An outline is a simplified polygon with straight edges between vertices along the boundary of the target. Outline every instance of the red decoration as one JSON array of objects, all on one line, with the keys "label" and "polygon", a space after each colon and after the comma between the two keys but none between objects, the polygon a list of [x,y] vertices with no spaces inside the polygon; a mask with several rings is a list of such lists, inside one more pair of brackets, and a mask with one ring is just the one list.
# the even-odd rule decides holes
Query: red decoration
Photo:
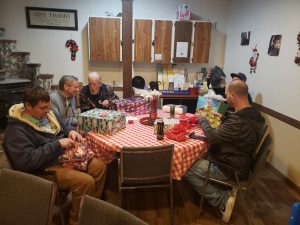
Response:
[{"label": "red decoration", "polygon": [[259,57],[259,54],[256,47],[257,47],[257,44],[253,50],[253,54],[249,61],[250,67],[250,71],[251,75],[252,73],[256,73],[257,62]]},{"label": "red decoration", "polygon": [[76,53],[79,49],[77,44],[74,40],[70,39],[68,40],[67,41],[65,45],[65,47],[69,48],[71,52],[71,59],[73,62],[76,58]]}]

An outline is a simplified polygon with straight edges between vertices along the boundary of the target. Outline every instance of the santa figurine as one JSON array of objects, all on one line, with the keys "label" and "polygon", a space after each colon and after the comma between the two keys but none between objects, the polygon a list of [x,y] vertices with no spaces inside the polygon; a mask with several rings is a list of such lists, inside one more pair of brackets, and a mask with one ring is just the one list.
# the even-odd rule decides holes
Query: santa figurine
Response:
[{"label": "santa figurine", "polygon": [[256,73],[257,62],[259,57],[259,54],[257,50],[256,45],[255,48],[253,50],[253,54],[249,61],[250,67],[250,73],[253,74],[251,73]]}]

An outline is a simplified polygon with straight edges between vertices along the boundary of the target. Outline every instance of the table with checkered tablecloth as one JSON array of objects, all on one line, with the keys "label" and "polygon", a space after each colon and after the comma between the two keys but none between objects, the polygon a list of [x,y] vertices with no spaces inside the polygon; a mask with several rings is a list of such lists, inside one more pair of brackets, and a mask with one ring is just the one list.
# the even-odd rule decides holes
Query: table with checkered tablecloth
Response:
[{"label": "table with checkered tablecloth", "polygon": [[[182,142],[178,142],[164,137],[164,140],[157,140],[156,134],[154,134],[154,127],[141,124],[139,121],[139,119],[144,116],[137,116],[137,120],[132,124],[126,124],[126,128],[121,130],[116,133],[112,135],[103,135],[90,132],[86,133],[86,138],[88,145],[92,148],[95,153],[95,157],[100,157],[104,162],[108,164],[115,158],[115,154],[120,151],[122,147],[139,147],[156,146],[163,145],[174,144],[173,161],[172,177],[175,179],[180,180],[193,163],[197,160],[203,157],[207,151],[208,147],[207,143],[205,141],[192,139],[188,139]],[[197,125],[193,125],[190,131],[195,131],[196,134],[203,135],[203,130]]]}]

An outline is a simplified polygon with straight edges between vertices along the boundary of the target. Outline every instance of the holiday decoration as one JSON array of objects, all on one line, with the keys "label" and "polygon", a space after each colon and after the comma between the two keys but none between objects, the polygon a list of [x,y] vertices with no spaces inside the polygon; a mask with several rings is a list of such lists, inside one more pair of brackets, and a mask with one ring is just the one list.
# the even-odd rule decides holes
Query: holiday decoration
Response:
[{"label": "holiday decoration", "polygon": [[70,39],[68,40],[67,41],[65,45],[65,47],[70,49],[71,53],[71,59],[73,62],[76,58],[76,53],[79,49],[77,44],[74,40]]},{"label": "holiday decoration", "polygon": [[282,36],[283,35],[272,35],[269,43],[268,54],[271,56],[278,56],[279,54],[281,44]]},{"label": "holiday decoration", "polygon": [[259,54],[257,50],[257,45],[254,46],[256,47],[252,50],[253,52],[253,54],[249,61],[250,67],[250,73],[253,74],[251,73],[256,73],[257,63],[259,56]]},{"label": "holiday decoration", "polygon": [[297,55],[295,57],[294,62],[298,65],[300,65],[300,31],[297,36],[297,40],[298,48]]}]

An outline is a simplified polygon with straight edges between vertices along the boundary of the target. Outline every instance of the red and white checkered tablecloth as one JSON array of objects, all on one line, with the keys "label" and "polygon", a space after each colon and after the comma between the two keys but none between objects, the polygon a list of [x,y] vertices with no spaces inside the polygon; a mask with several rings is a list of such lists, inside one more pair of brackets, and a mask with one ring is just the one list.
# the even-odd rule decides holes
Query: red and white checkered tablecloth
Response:
[{"label": "red and white checkered tablecloth", "polygon": [[[132,147],[141,147],[174,144],[173,163],[173,168],[172,175],[173,179],[181,180],[182,177],[194,162],[204,156],[207,151],[208,147],[207,143],[204,141],[192,139],[188,139],[183,142],[179,142],[169,139],[165,136],[164,140],[158,141],[154,132],[154,127],[141,124],[138,120],[131,124],[126,124],[126,128],[112,135],[103,135],[90,132],[86,134],[86,138],[88,145],[92,148],[95,153],[96,157],[100,157],[104,162],[108,164],[114,159],[116,152],[119,152],[123,146]],[[200,127],[196,125],[190,130],[194,130],[197,134],[204,134]],[[138,119],[142,117],[144,116],[139,116]]]}]

